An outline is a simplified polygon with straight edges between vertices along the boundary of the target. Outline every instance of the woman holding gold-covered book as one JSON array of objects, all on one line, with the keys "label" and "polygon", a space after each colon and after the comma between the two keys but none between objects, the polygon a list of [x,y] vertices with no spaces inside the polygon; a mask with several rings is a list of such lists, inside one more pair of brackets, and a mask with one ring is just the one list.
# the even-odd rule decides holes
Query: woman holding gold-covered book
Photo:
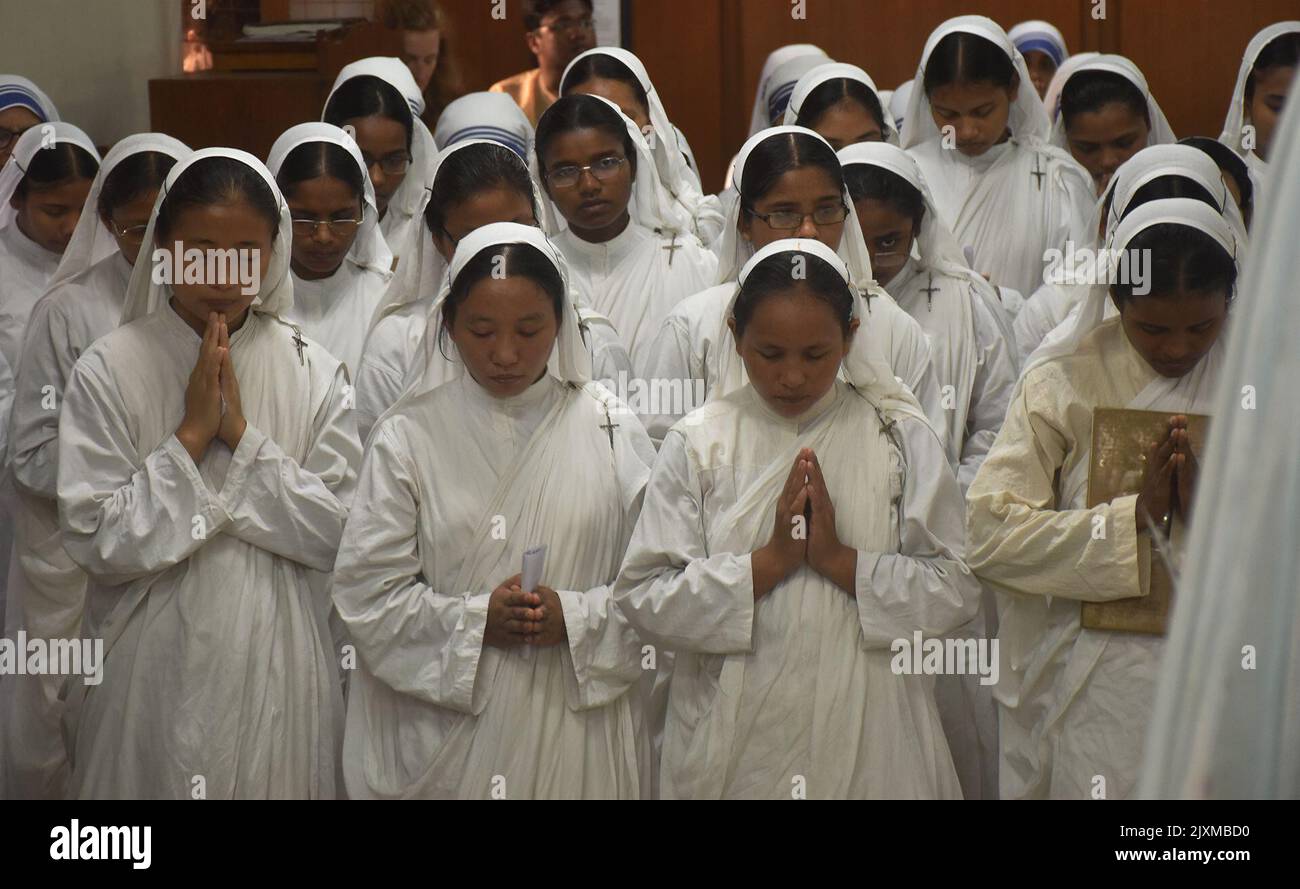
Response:
[{"label": "woman holding gold-covered book", "polygon": [[[1177,559],[1194,492],[1198,461],[1189,444],[1187,414],[1207,414],[1224,355],[1224,331],[1238,273],[1241,244],[1237,229],[1208,203],[1190,198],[1162,198],[1130,207],[1110,235],[1111,256],[1143,254],[1145,271],[1122,283],[1094,285],[1074,316],[1050,335],[1024,372],[997,440],[967,493],[970,566],[998,594],[1002,664],[999,702],[1001,798],[1124,798],[1134,792],[1165,639],[1156,633],[1106,628],[1081,616],[1090,603],[1109,603],[1148,596],[1154,560]],[[1134,492],[1088,507],[1095,412],[1102,407],[1166,413],[1167,433],[1149,446],[1143,478]],[[1113,301],[1119,316],[1105,319],[1106,300]]]}]

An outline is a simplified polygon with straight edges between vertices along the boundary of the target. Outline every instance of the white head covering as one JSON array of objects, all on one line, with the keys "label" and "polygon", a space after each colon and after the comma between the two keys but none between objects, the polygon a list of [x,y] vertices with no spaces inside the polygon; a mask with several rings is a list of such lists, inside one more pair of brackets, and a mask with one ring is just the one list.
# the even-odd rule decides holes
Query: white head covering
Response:
[{"label": "white head covering", "polygon": [[[767,82],[763,97],[766,121],[781,120],[799,80],[810,71],[826,63],[829,60],[813,55],[806,55],[793,58],[776,67]],[[772,125],[765,122],[766,127]]]},{"label": "white head covering", "polygon": [[1099,200],[1093,220],[1093,231],[1100,230],[1102,222],[1100,214],[1109,202],[1105,224],[1106,237],[1113,232],[1137,191],[1152,180],[1165,176],[1177,175],[1190,179],[1203,187],[1210,194],[1241,244],[1247,244],[1246,230],[1240,211],[1227,186],[1222,173],[1212,158],[1191,146],[1171,144],[1150,146],[1136,153],[1119,167]]},{"label": "white head covering", "polygon": [[[600,96],[585,96],[584,98],[601,102],[610,108],[622,121],[636,152],[636,170],[628,210],[634,220],[644,227],[664,233],[690,231],[691,227],[670,211],[659,179],[655,160],[647,143],[636,124],[621,111],[616,104]],[[548,231],[557,232],[567,229],[567,222],[547,193],[543,184],[539,197],[547,219]],[[535,151],[530,158],[530,170],[535,183],[542,185],[545,180]]]},{"label": "white head covering", "polygon": [[1051,57],[1058,68],[1065,61],[1070,57],[1063,35],[1054,25],[1042,20],[1028,20],[1015,25],[1007,34],[1022,55],[1031,51],[1040,51]]},{"label": "white head covering", "polygon": [[867,142],[847,146],[838,153],[842,166],[861,165],[875,166],[897,175],[920,193],[924,201],[925,211],[920,230],[913,243],[920,267],[961,277],[987,286],[987,281],[970,269],[959,244],[943,222],[919,167],[911,156],[898,146],[883,143]]},{"label": "white head covering", "polygon": [[[577,315],[570,298],[569,270],[563,256],[539,228],[505,221],[480,227],[459,242],[430,313],[427,327],[413,365],[406,375],[407,384],[401,396],[379,419],[373,428],[377,429],[386,419],[412,400],[440,385],[447,379],[441,368],[445,360],[440,353],[439,335],[443,321],[443,307],[457,278],[471,260],[484,250],[507,244],[527,244],[536,248],[555,268],[560,275],[565,296],[556,342],[546,372],[563,381],[580,387],[591,379],[591,359],[581,336]],[[451,361],[459,361],[454,345],[448,340],[446,346],[452,350]]]},{"label": "white head covering", "polygon": [[905,149],[939,137],[939,131],[928,108],[929,100],[923,87],[925,71],[933,51],[941,40],[953,33],[967,33],[986,39],[1003,51],[1012,62],[1020,81],[1015,102],[1011,106],[1008,126],[1013,136],[1022,142],[1045,141],[1049,133],[1049,122],[1042,101],[1033,87],[1024,58],[1001,27],[985,16],[966,15],[951,19],[936,28],[927,41],[915,77],[915,82],[905,115],[901,144]]},{"label": "white head covering", "polygon": [[360,169],[363,183],[362,220],[356,236],[346,258],[357,265],[377,272],[387,280],[392,276],[392,252],[383,237],[378,224],[378,213],[374,189],[358,146],[347,132],[331,124],[320,122],[307,122],[292,127],[283,133],[272,146],[266,165],[272,175],[278,177],[285,160],[294,149],[304,144],[322,142],[338,145],[348,152]]},{"label": "white head covering", "polygon": [[26,107],[46,122],[60,120],[57,109],[52,101],[35,83],[19,75],[0,74],[0,111],[16,106]]},{"label": "white head covering", "polygon": [[449,145],[472,139],[489,140],[508,147],[526,161],[533,149],[534,128],[522,109],[508,94],[496,92],[473,92],[450,102],[439,116],[433,135],[437,148],[444,151]]},{"label": "white head covering", "polygon": [[832,80],[842,79],[855,81],[865,86],[881,106],[882,115],[884,119],[884,140],[895,145],[898,141],[898,134],[891,116],[883,102],[872,79],[864,70],[856,66],[844,63],[831,62],[820,64],[803,75],[796,84],[785,112],[783,123],[788,126],[796,123],[804,102],[811,93],[822,84]]},{"label": "white head covering", "polygon": [[[146,260],[143,251],[156,249],[155,232],[159,211],[168,193],[185,171],[204,160],[220,157],[233,159],[249,167],[261,177],[271,191],[279,209],[280,219],[267,272],[261,279],[260,288],[251,305],[254,311],[279,315],[293,306],[292,282],[289,272],[292,243],[292,228],[289,209],[270,171],[255,156],[237,149],[215,147],[195,151],[173,167],[159,192],[144,236],[141,257],[134,265],[128,286],[121,321],[122,326],[152,313],[166,304],[172,293],[171,285],[153,283],[153,262]],[[168,251],[174,250],[173,245],[166,245]]]},{"label": "white head covering", "polygon": [[125,137],[113,146],[105,156],[93,181],[76,228],[55,272],[45,287],[47,292],[64,282],[82,273],[119,250],[116,241],[99,217],[98,205],[104,182],[117,165],[129,157],[146,152],[157,152],[182,162],[192,150],[180,141],[161,133],[141,133]]},{"label": "white head covering", "polygon": [[[420,117],[425,107],[424,98],[411,72],[401,60],[393,57],[371,57],[347,64],[338,74],[322,110],[322,118],[331,98],[345,82],[359,76],[374,76],[394,87],[406,100],[412,112],[411,162],[406,176],[389,201],[388,212],[396,211],[405,217],[417,217],[422,212],[430,180],[430,170],[437,151],[432,135]],[[396,249],[404,249],[405,245],[395,244]]]},{"label": "white head covering", "polygon": [[[751,257],[752,246],[739,233],[738,226],[744,198],[739,191],[743,184],[746,163],[753,150],[766,140],[797,133],[811,136],[833,150],[825,139],[813,131],[803,127],[783,125],[766,129],[747,140],[736,157],[733,181],[737,190],[735,196],[727,203],[727,217],[720,242],[717,285],[733,281]],[[874,283],[869,254],[853,203],[846,187],[842,187],[842,196],[848,212],[837,252],[849,270],[857,289],[874,286],[873,296],[884,293]]]},{"label": "white head covering", "polygon": [[[1150,129],[1147,146],[1174,143],[1177,139],[1166,117],[1150,91],[1145,77],[1132,61],[1120,55],[1100,54],[1088,58],[1074,68],[1062,84],[1062,88],[1073,76],[1088,71],[1104,71],[1121,76],[1134,85],[1144,97],[1150,122]],[[1050,143],[1068,151],[1068,141],[1065,130],[1064,118],[1057,113],[1052,127]]]},{"label": "white head covering", "polygon": [[9,157],[0,173],[0,229],[7,227],[17,214],[10,202],[38,150],[62,143],[74,144],[86,150],[98,163],[101,159],[95,145],[81,129],[69,123],[58,121],[50,121],[30,128],[18,138]]},{"label": "white head covering", "polygon": [[[924,418],[915,396],[893,376],[888,368],[870,356],[868,337],[859,330],[842,362],[844,378],[857,388],[870,391],[883,406],[911,413],[917,417]],[[735,304],[750,273],[766,260],[781,253],[796,252],[809,254],[827,263],[840,275],[852,293],[852,317],[863,324],[870,323],[865,296],[860,288],[855,286],[849,269],[837,253],[816,239],[781,239],[768,244],[755,253],[739,272],[736,291],[728,305],[726,314],[729,319],[734,313]]]},{"label": "white head covering", "polygon": [[909,79],[898,86],[890,95],[888,112],[893,121],[895,128],[901,131],[907,109],[915,83],[915,79]]},{"label": "white head covering", "polygon": [[771,52],[765,61],[758,81],[753,108],[749,136],[753,136],[761,130],[770,126],[771,116],[768,111],[767,100],[769,82],[779,67],[790,60],[802,57],[810,57],[824,61],[830,59],[823,49],[811,44],[793,44],[781,47]]},{"label": "white head covering", "polygon": [[662,102],[642,62],[632,53],[617,47],[598,47],[581,53],[566,68],[561,80],[561,95],[566,95],[567,76],[582,59],[595,55],[604,55],[622,64],[638,81],[647,98],[650,123],[648,132],[643,133],[649,141],[660,181],[669,196],[666,209],[677,217],[676,227],[681,230],[698,232],[715,228],[721,224],[721,212],[716,202],[703,195],[699,179],[688,163],[680,147],[685,142],[667,115]]},{"label": "white head covering", "polygon": [[[1213,237],[1239,265],[1244,246],[1222,214],[1201,201],[1188,198],[1169,198],[1150,201],[1134,209],[1121,221],[1108,238],[1107,247],[1117,255],[1124,250],[1137,234],[1153,226],[1171,223],[1195,228]],[[1084,300],[1065,321],[1048,335],[1026,364],[1025,372],[1048,360],[1073,354],[1085,337],[1105,321],[1109,290],[1108,283],[1099,283],[1090,287]]]},{"label": "white head covering", "polygon": [[1065,83],[1074,71],[1091,59],[1095,58],[1101,54],[1095,51],[1079,52],[1071,56],[1061,65],[1057,69],[1050,82],[1042,100],[1049,118],[1053,121],[1059,116],[1059,105],[1060,95]]},{"label": "white head covering", "polygon": [[1300,33],[1300,21],[1293,20],[1275,23],[1258,32],[1250,41],[1244,53],[1220,139],[1225,144],[1242,155],[1249,154],[1248,150],[1242,148],[1242,130],[1247,121],[1247,113],[1244,94],[1247,81],[1258,57],[1270,42],[1283,35],[1290,33]]}]

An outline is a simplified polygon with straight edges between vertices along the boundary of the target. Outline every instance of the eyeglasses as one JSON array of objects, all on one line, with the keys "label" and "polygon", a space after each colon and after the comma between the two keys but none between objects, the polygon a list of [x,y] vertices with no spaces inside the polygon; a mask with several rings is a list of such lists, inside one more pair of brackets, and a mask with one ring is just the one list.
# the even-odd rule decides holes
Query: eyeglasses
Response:
[{"label": "eyeglasses", "polygon": [[411,156],[405,152],[391,154],[375,161],[363,153],[363,160],[369,170],[377,164],[385,174],[395,176],[405,173],[411,161]]},{"label": "eyeglasses", "polygon": [[848,217],[848,208],[842,202],[838,205],[817,207],[811,215],[792,211],[779,211],[767,214],[759,214],[750,207],[745,208],[750,215],[762,220],[772,229],[784,231],[800,229],[805,219],[811,218],[815,226],[828,226],[842,223]]},{"label": "eyeglasses", "polygon": [[583,18],[560,18],[549,24],[540,25],[538,30],[548,30],[555,33],[591,32],[594,28],[594,20],[588,16]]},{"label": "eyeglasses", "polygon": [[141,242],[147,228],[147,224],[142,224],[125,227],[120,227],[116,222],[110,221],[109,225],[115,236],[128,242]]},{"label": "eyeglasses", "polygon": [[310,218],[291,218],[293,235],[306,238],[314,236],[319,226],[325,225],[333,236],[340,238],[346,237],[353,234],[363,219],[343,219],[321,220]]},{"label": "eyeglasses", "polygon": [[12,129],[4,127],[0,127],[0,149],[4,149],[9,147],[14,142],[30,127],[26,127],[19,129]]},{"label": "eyeglasses", "polygon": [[589,171],[595,180],[603,182],[611,180],[618,174],[622,166],[627,163],[627,158],[614,156],[610,156],[599,159],[593,164],[583,166],[569,165],[559,167],[546,173],[546,179],[548,183],[557,188],[565,189],[575,187],[579,182],[583,174]]}]

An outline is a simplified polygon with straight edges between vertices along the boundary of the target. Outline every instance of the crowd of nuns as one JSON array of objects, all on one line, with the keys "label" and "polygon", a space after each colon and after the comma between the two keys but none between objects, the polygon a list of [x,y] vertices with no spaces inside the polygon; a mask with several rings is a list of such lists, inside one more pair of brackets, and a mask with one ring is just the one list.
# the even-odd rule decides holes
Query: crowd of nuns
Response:
[{"label": "crowd of nuns", "polygon": [[[1070,54],[1055,27],[965,15],[944,22],[926,40],[914,78],[891,92],[810,44],[783,46],[766,59],[746,139],[719,194],[705,194],[689,148],[635,54],[602,46],[575,55],[535,127],[509,94],[477,91],[450,103],[430,132],[418,85],[400,59],[373,57],[343,67],[317,120],[288,126],[265,159],[229,147],[194,150],[162,132],[128,135],[104,154],[27,78],[0,75],[0,442],[4,464],[5,641],[0,659],[0,798],[1070,798],[1134,796],[1165,637],[1085,624],[1083,605],[1147,596],[1154,564],[1180,555],[1200,469],[1189,418],[1209,413],[1256,206],[1291,170],[1270,169],[1270,145],[1300,57],[1300,20],[1271,24],[1246,46],[1221,135],[1177,137],[1135,63],[1117,54]],[[1127,494],[1089,505],[1094,409],[1154,410],[1167,416]],[[1070,272],[1082,255],[1101,257],[1088,275]]]}]

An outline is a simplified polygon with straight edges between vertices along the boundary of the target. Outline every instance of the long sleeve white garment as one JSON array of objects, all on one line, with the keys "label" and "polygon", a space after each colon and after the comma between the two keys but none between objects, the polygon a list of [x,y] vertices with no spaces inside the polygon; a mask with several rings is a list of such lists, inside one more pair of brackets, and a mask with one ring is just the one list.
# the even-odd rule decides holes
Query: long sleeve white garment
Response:
[{"label": "long sleeve white garment", "polygon": [[1025,303],[1013,322],[1020,367],[1025,367],[1031,355],[1042,343],[1048,334],[1065,320],[1073,308],[1080,303],[1090,289],[1086,286],[1064,286],[1056,284],[1043,284]]},{"label": "long sleeve white garment", "polygon": [[19,367],[26,326],[33,307],[45,290],[46,284],[57,268],[61,256],[48,250],[22,234],[16,222],[0,229],[0,351],[14,373]]},{"label": "long sleeve white garment", "polygon": [[[9,599],[13,608],[11,632],[23,629],[31,639],[75,639],[81,635],[81,618],[85,605],[86,575],[63,550],[57,507],[58,427],[66,383],[78,358],[94,342],[117,327],[132,266],[116,249],[110,256],[45,295],[35,304],[28,323],[11,420],[11,468],[16,491],[14,569]],[[17,675],[0,687],[0,784],[9,798],[62,798],[67,770],[67,756],[60,724],[63,707],[58,695],[65,676]]]},{"label": "long sleeve white garment", "polygon": [[[641,675],[639,638],[619,612],[611,606],[610,591],[641,503],[654,451],[641,426],[598,383],[576,388],[548,375],[517,397],[496,400],[466,373],[419,397],[379,424],[365,458],[355,508],[345,530],[334,577],[334,599],[360,654],[348,705],[344,768],[350,797],[527,798],[638,797],[642,792],[633,686]],[[488,602],[495,587],[519,571],[525,549],[547,545],[541,582],[558,591],[568,640],[556,646],[495,648],[484,644]]]},{"label": "long sleeve white garment", "polygon": [[[644,507],[615,589],[615,599],[647,641],[676,652],[661,765],[663,798],[790,797],[800,779],[808,797],[960,797],[960,790],[936,711],[929,677],[892,673],[889,648],[895,639],[943,634],[971,619],[979,588],[963,562],[964,536],[959,491],[933,428],[912,414],[880,413],[864,394],[840,381],[796,422],[774,414],[749,385],[712,401],[674,426],[665,439],[646,493]],[[847,593],[803,565],[755,604],[750,553],[770,538],[776,501],[797,451],[804,446],[816,451],[835,505],[839,539],[858,550],[855,594]]]},{"label": "long sleeve white garment", "polygon": [[366,335],[377,308],[384,297],[389,281],[375,271],[345,259],[333,275],[323,279],[305,280],[292,272],[294,306],[283,315],[285,320],[300,326],[307,337],[320,343],[336,358],[348,368],[349,379],[356,379]]},{"label": "long sleeve white garment", "polygon": [[[367,338],[356,377],[356,401],[358,430],[364,443],[374,425],[403,392],[427,327],[433,300],[418,300],[401,306],[384,315],[376,324]],[[578,313],[580,328],[592,360],[593,379],[614,382],[632,377],[631,360],[623,343],[609,320],[590,306],[581,294],[573,294],[572,304]],[[459,363],[454,367],[448,362],[448,379],[459,371]]]},{"label": "long sleeve white garment", "polygon": [[974,270],[990,276],[992,284],[1031,294],[1042,284],[1046,263],[1042,254],[1049,249],[1065,250],[1071,240],[1077,247],[1090,246],[1096,236],[1089,233],[1090,218],[1096,203],[1092,182],[1086,171],[1061,150],[1045,146],[1029,147],[1012,138],[973,158],[943,146],[940,139],[929,140],[909,149],[930,188],[945,223],[961,245],[974,247]]},{"label": "long sleeve white garment", "polygon": [[[699,292],[678,303],[663,321],[651,347],[644,377],[665,395],[650,398],[642,419],[653,441],[659,445],[671,425],[701,404],[694,396],[701,391],[705,399],[719,396],[747,384],[748,378],[725,318],[738,286],[734,281]],[[947,430],[938,384],[932,364],[930,344],[920,324],[895,304],[885,300],[867,299],[868,317],[864,318],[858,335],[872,339],[873,352],[888,363],[895,377],[911,389],[936,430]]]},{"label": "long sleeve white garment", "polygon": [[[1099,786],[1094,776],[1104,777],[1106,798],[1125,798],[1134,791],[1165,640],[1161,636],[1080,628],[1080,602],[1113,600],[1147,595],[1151,554],[1149,537],[1136,531],[1136,494],[1086,508],[1094,408],[1129,407],[1187,412],[1198,406],[1172,402],[1145,404],[1144,393],[1162,382],[1129,343],[1117,319],[1110,319],[1085,337],[1074,354],[1046,361],[1026,372],[998,439],[967,494],[971,568],[998,593],[1002,668],[996,695],[1000,703],[1002,798],[1089,798]],[[1210,373],[1222,340],[1194,373]],[[1181,523],[1174,521],[1174,545],[1181,547]]]},{"label": "long sleeve white garment", "polygon": [[165,302],[160,309],[107,335],[83,354],[70,379],[59,427],[59,506],[65,549],[90,576],[84,632],[105,642],[103,684],[70,683],[71,796],[188,798],[201,778],[206,798],[330,798],[336,793],[336,716],[343,703],[327,625],[329,603],[316,577],[332,569],[361,456],[341,364],[312,341],[299,357],[290,324],[254,311],[231,337],[231,354],[248,426],[234,452],[218,440],[211,443],[197,466],[173,434],[183,417],[185,387],[198,353],[200,337]]},{"label": "long sleeve white garment", "polygon": [[1006,412],[1017,377],[1013,356],[991,308],[974,291],[969,282],[944,274],[935,274],[921,270],[911,258],[887,285],[888,292],[923,328],[929,340],[931,356],[945,422],[942,436],[952,465],[964,493],[994,441]]},{"label": "long sleeve white garment", "polygon": [[661,235],[630,219],[624,231],[607,242],[593,243],[581,240],[569,228],[551,238],[567,259],[575,288],[589,300],[592,307],[610,320],[629,352],[634,373],[643,376],[650,357],[648,353],[660,325],[672,308],[688,296],[709,286],[716,276],[717,258],[692,235]]}]

